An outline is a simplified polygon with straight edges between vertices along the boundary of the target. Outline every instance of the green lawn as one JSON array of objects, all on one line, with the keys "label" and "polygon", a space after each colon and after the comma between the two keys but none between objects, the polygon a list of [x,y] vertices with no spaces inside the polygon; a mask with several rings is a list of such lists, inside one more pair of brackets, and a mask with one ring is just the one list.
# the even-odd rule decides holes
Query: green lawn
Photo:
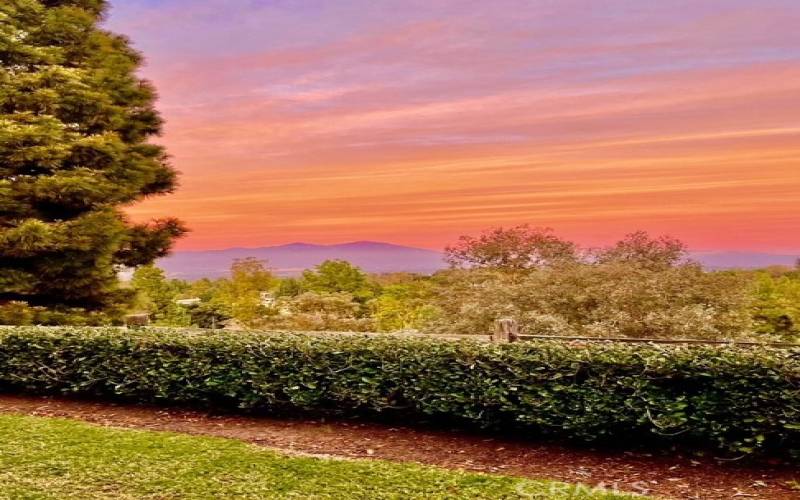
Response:
[{"label": "green lawn", "polygon": [[104,428],[71,420],[0,415],[0,497],[17,499],[48,498],[216,498],[426,498],[560,498],[601,499],[628,498],[619,495],[603,494],[558,483],[446,470],[423,466],[376,461],[334,460],[288,456],[234,440],[158,432]]}]

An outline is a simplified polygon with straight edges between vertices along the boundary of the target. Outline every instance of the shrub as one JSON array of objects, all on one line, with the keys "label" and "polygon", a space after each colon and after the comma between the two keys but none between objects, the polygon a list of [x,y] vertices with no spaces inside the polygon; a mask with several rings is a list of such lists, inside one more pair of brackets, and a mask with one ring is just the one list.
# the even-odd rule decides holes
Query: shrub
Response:
[{"label": "shrub", "polygon": [[336,410],[350,414],[395,411],[410,416],[435,416],[492,427],[518,428],[521,435],[544,435],[591,441],[681,443],[738,454],[775,453],[800,456],[800,350],[722,346],[669,346],[592,343],[578,345],[547,341],[504,345],[419,338],[273,333],[185,332],[177,331],[26,327],[0,330],[0,389],[112,397],[147,402],[190,403],[226,408],[268,410],[287,409]]}]

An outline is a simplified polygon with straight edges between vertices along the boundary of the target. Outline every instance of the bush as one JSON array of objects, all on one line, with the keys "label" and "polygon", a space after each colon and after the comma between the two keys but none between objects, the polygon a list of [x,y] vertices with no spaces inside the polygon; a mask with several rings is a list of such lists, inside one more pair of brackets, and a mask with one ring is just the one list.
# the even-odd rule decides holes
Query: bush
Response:
[{"label": "bush", "polygon": [[499,345],[468,341],[456,342],[422,338],[267,333],[196,332],[74,328],[21,328],[0,330],[0,389],[112,397],[147,402],[190,403],[226,408],[338,410],[349,414],[394,411],[410,416],[435,416],[492,427],[517,427],[523,435],[547,435],[590,441],[681,443],[738,454],[774,453],[800,456],[800,351],[726,346],[669,346],[592,343],[578,345],[547,341]]}]

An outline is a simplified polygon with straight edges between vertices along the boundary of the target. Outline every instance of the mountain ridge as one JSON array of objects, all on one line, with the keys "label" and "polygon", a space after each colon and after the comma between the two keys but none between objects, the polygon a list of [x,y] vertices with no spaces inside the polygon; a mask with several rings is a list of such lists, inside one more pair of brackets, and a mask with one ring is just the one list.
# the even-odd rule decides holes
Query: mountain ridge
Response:
[{"label": "mountain ridge", "polygon": [[[158,261],[158,265],[171,277],[192,280],[205,277],[215,278],[227,275],[231,263],[238,258],[252,257],[266,261],[277,274],[286,276],[295,275],[326,260],[333,259],[346,260],[370,273],[407,272],[429,274],[446,267],[442,252],[427,249],[377,241],[362,240],[333,244],[318,244],[302,242],[294,242],[281,245],[258,247],[237,247],[225,249],[180,251]],[[794,266],[800,254],[721,250],[691,252],[690,256],[708,269],[755,268],[777,265]]]},{"label": "mountain ridge", "polygon": [[167,257],[159,260],[157,264],[171,277],[185,279],[214,278],[226,275],[231,263],[238,258],[252,257],[267,261],[268,265],[279,275],[295,275],[324,261],[334,259],[346,260],[370,273],[409,272],[429,274],[445,267],[442,253],[432,250],[389,243],[364,240],[334,244],[316,244],[301,242],[295,242],[282,245],[247,248],[241,247],[213,250],[178,251]]}]

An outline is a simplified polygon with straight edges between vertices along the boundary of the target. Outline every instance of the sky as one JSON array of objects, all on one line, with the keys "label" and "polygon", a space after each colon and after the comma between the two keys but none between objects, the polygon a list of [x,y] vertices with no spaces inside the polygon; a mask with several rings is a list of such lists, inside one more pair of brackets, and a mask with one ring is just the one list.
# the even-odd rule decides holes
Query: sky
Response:
[{"label": "sky", "polygon": [[458,238],[489,227],[522,224],[552,228],[560,235],[588,246],[609,243],[636,229],[679,237],[696,250],[721,249],[800,252],[800,0],[527,0],[460,1],[442,0],[114,0],[105,26],[128,37],[147,59],[141,73],[159,89],[158,108],[167,122],[161,142],[182,174],[179,191],[129,208],[134,220],[171,215],[184,219],[193,231],[177,245],[180,250],[255,247],[301,241],[317,243],[374,240],[438,249]]}]

